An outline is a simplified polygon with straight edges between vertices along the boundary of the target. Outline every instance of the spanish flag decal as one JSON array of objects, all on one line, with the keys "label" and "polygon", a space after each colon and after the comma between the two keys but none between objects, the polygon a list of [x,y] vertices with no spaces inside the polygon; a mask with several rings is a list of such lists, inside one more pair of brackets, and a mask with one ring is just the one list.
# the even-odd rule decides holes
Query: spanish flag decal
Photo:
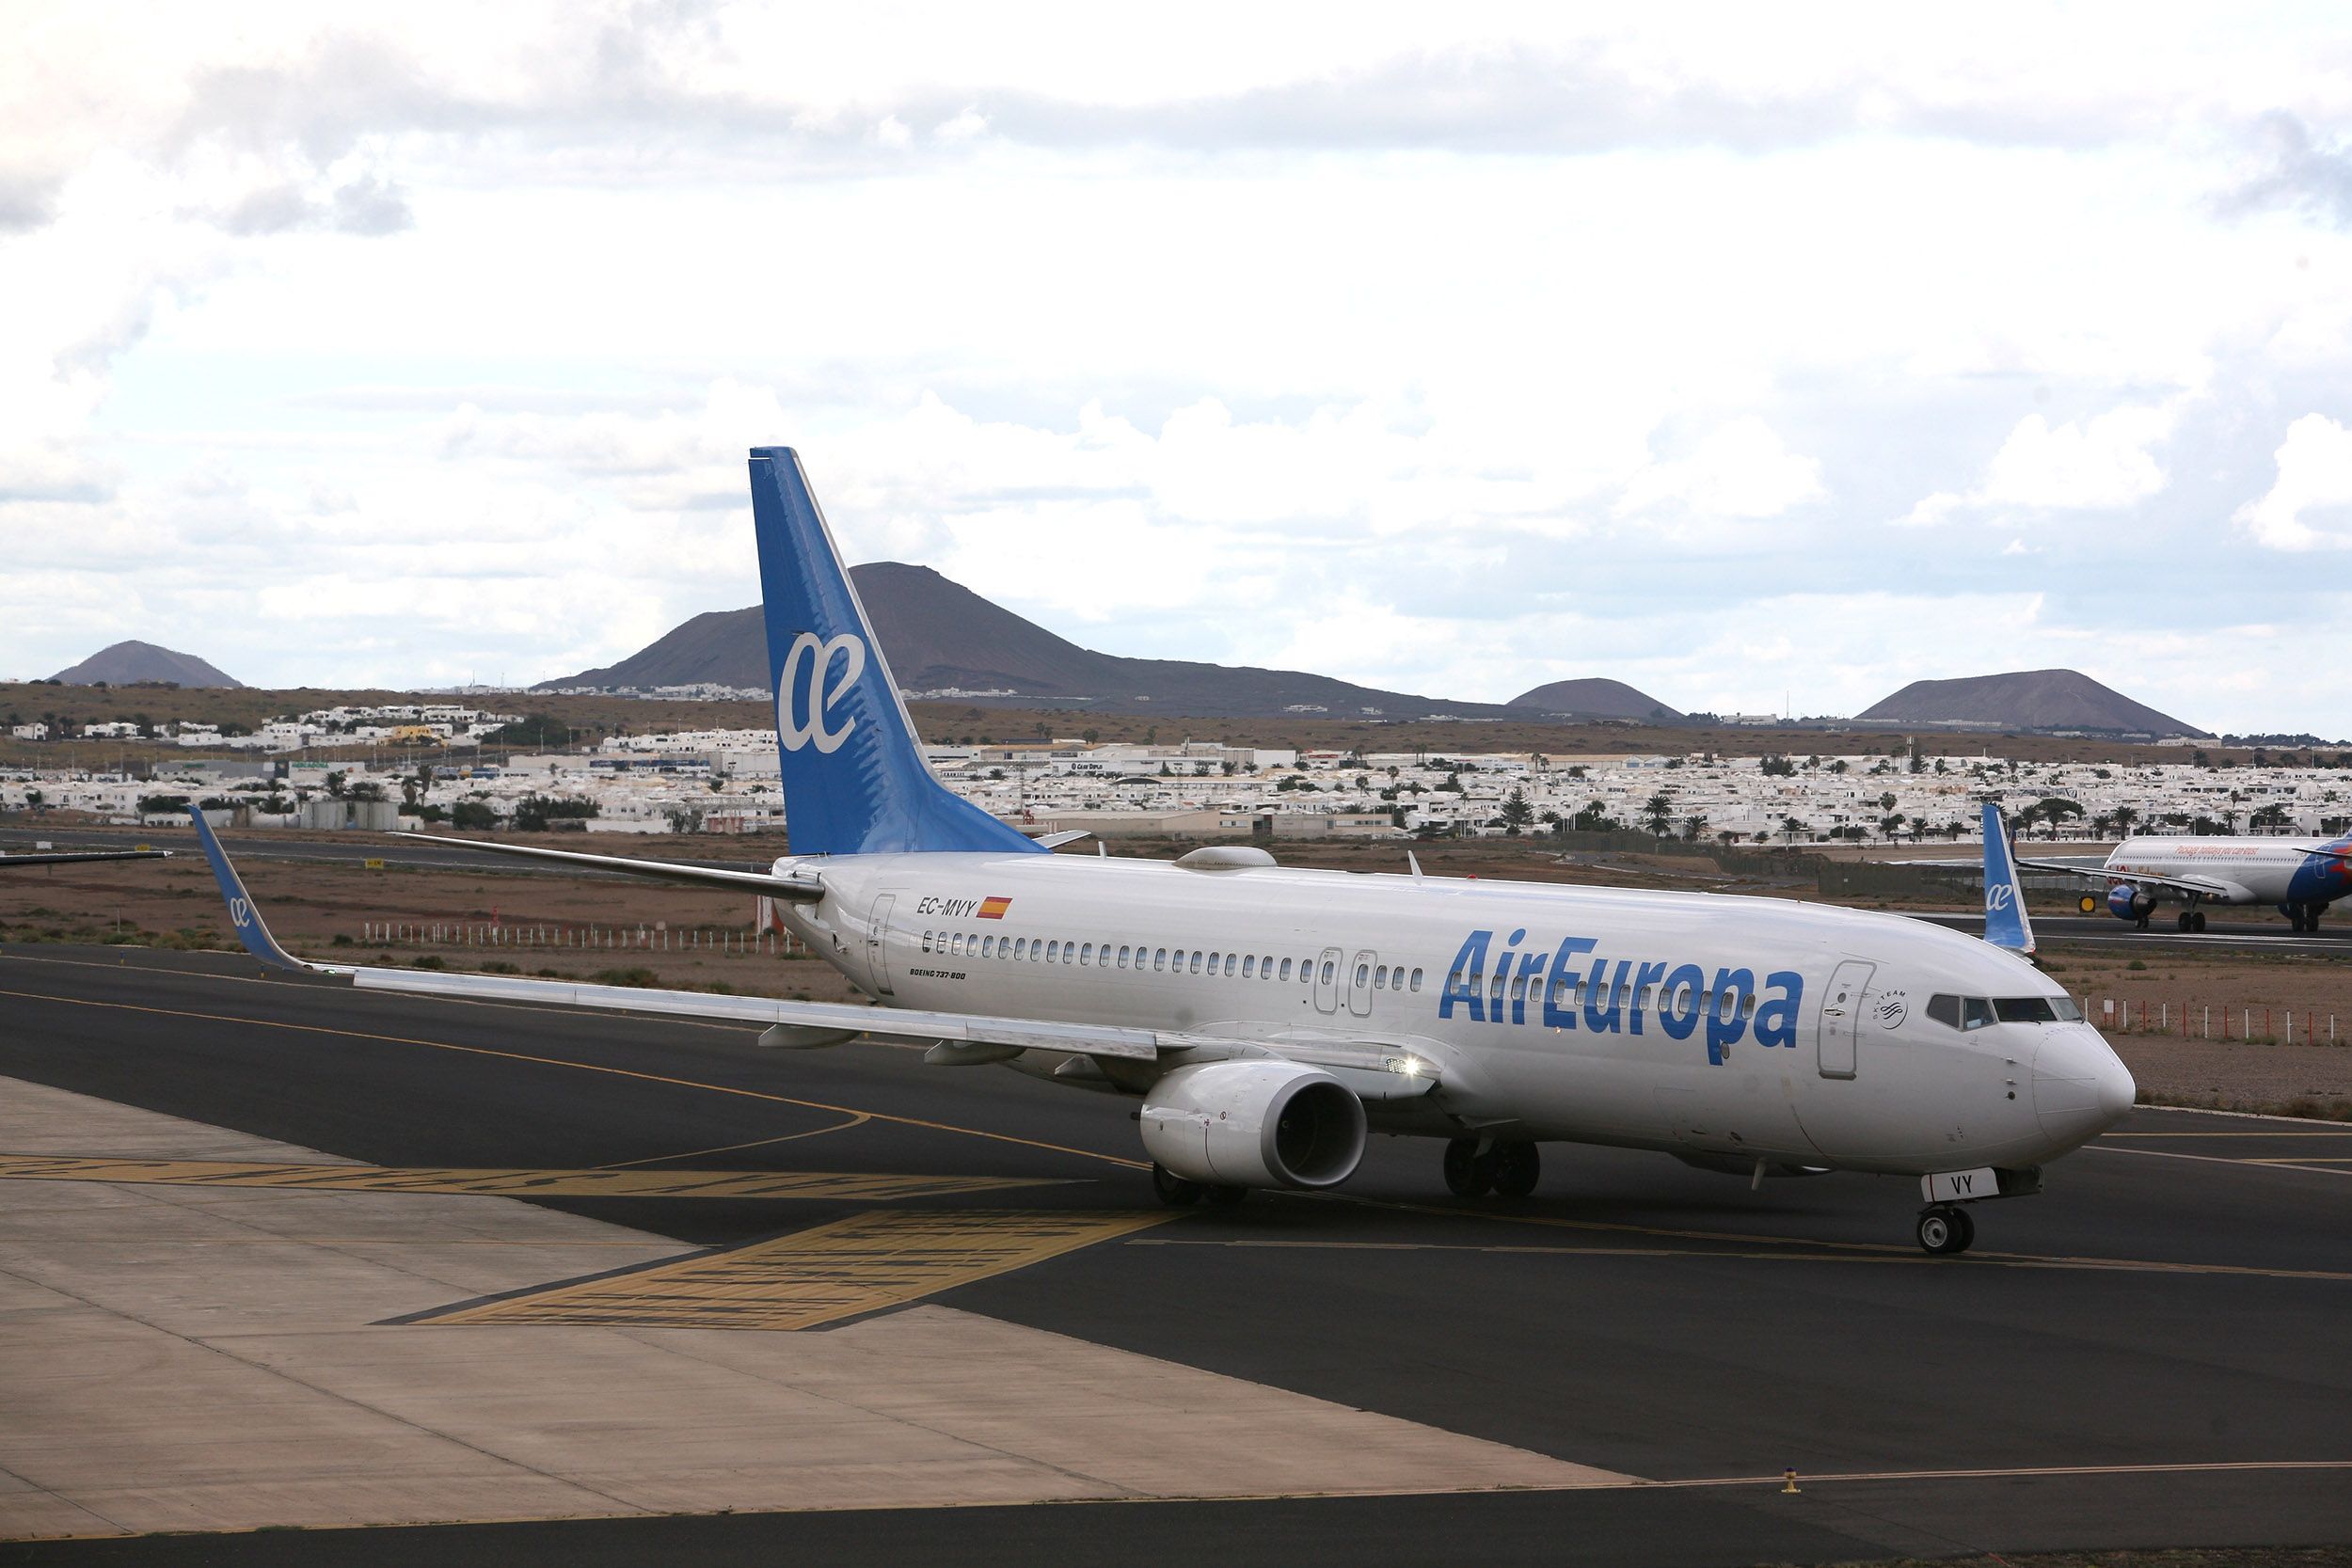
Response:
[{"label": "spanish flag decal", "polygon": [[983,899],[977,910],[977,919],[1002,919],[1008,912],[1011,900],[1009,896],[993,896]]}]

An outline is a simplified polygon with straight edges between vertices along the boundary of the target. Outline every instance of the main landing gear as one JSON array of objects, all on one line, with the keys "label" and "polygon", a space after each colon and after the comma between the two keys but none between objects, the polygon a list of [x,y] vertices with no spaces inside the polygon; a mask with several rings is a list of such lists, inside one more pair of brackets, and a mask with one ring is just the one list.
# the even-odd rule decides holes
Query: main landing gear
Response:
[{"label": "main landing gear", "polygon": [[1163,1205],[1174,1208],[1189,1207],[1205,1198],[1212,1207],[1232,1207],[1241,1204],[1248,1196],[1248,1189],[1241,1186],[1201,1183],[1176,1175],[1156,1163],[1151,1167],[1154,1194]]},{"label": "main landing gear", "polygon": [[2185,910],[2177,914],[2176,921],[2179,929],[2185,933],[2202,933],[2206,927],[2205,914],[2201,911]]},{"label": "main landing gear", "polygon": [[1475,1198],[1490,1192],[1505,1197],[1524,1197],[1532,1194],[1540,1180],[1540,1153],[1534,1142],[1502,1142],[1465,1137],[1450,1140],[1444,1152],[1443,1170],[1447,1186],[1457,1197]]},{"label": "main landing gear", "polygon": [[1963,1208],[1948,1204],[1933,1204],[1921,1211],[1916,1220],[1915,1233],[1919,1245],[1930,1255],[1951,1256],[1963,1252],[1972,1244],[1975,1235],[1973,1220]]},{"label": "main landing gear", "polygon": [[2292,930],[2298,933],[2316,933],[2319,928],[2320,916],[2326,906],[2321,904],[2287,905]]}]

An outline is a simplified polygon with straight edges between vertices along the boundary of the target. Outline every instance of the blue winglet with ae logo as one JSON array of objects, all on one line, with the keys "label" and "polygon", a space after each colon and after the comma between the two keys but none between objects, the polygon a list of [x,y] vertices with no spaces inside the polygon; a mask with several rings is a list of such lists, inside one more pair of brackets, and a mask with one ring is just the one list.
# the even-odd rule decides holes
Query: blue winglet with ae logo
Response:
[{"label": "blue winglet with ae logo", "polygon": [[1987,800],[1983,809],[1983,881],[1985,926],[1984,940],[1989,943],[2029,957],[2035,952],[2035,942],[2007,833],[2004,816],[1997,803]]},{"label": "blue winglet with ae logo", "polygon": [[215,875],[239,939],[249,954],[270,966],[303,972],[310,968],[279,946],[269,932],[200,809],[188,813],[203,852]]},{"label": "blue winglet with ae logo", "polygon": [[1042,852],[1043,847],[948,790],[930,774],[896,686],[794,451],[787,446],[751,449],[749,469],[789,843],[793,854],[852,854],[899,852]]}]

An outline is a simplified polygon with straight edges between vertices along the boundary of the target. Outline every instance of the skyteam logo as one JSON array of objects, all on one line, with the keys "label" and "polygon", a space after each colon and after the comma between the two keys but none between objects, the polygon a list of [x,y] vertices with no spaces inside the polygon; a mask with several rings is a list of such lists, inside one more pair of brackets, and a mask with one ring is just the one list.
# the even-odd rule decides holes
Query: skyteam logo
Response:
[{"label": "skyteam logo", "polygon": [[[813,745],[819,753],[830,753],[838,749],[857,726],[855,716],[843,718],[836,729],[829,723],[830,711],[849,694],[863,673],[867,652],[864,641],[853,633],[843,633],[827,640],[805,630],[795,637],[781,663],[776,690],[777,726],[780,744],[785,752],[797,752]],[[827,681],[839,655],[839,673]]]}]

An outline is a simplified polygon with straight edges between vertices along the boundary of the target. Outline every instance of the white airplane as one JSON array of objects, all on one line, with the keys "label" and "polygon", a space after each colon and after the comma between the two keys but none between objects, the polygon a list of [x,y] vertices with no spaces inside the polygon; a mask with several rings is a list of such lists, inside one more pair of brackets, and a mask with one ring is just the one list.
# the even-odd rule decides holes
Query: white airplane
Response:
[{"label": "white airplane", "polygon": [[[2287,917],[2295,932],[2315,932],[2329,902],[2352,893],[2352,834],[2330,839],[2195,836],[2138,836],[2124,840],[2097,867],[2058,860],[2019,861],[2022,869],[2068,874],[2106,887],[2105,905],[2114,915],[2146,930],[2159,904],[2182,903],[2175,923],[2184,933],[2205,929],[2204,905],[2271,905]],[[2078,905],[2084,914],[2095,913],[2102,900],[2087,893]]]},{"label": "white airplane", "polygon": [[208,826],[197,828],[246,947],[268,963],[350,976],[358,988],[583,1005],[764,1023],[767,1047],[819,1047],[864,1036],[932,1043],[926,1061],[949,1067],[995,1063],[1134,1105],[1163,1202],[1237,1201],[1252,1188],[1330,1190],[1355,1173],[1371,1132],[1442,1139],[1446,1183],[1464,1197],[1531,1193],[1546,1140],[1649,1148],[1750,1180],[1846,1169],[1920,1178],[1916,1241],[1931,1254],[1963,1252],[1974,1237],[1968,1204],[2039,1191],[2041,1165],[2097,1136],[2134,1103],[2134,1080],[2062,990],[2010,951],[1907,918],[1772,899],[1423,877],[1285,869],[1254,847],[1204,847],[1171,862],[1053,854],[935,781],[794,451],[762,447],[749,461],[792,852],[763,872],[722,870],[465,840],[480,848],[763,895],[783,902],[790,927],[877,1005],[871,1007],[300,962],[271,940]]}]

